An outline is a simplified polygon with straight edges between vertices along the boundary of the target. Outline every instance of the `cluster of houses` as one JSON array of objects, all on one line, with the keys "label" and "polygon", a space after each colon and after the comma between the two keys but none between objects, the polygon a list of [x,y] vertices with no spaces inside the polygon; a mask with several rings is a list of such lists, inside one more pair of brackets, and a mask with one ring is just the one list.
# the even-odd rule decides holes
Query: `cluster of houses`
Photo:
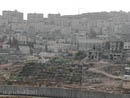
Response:
[{"label": "cluster of houses", "polygon": [[124,41],[120,39],[115,39],[107,41],[101,43],[101,42],[97,44],[93,44],[91,49],[90,49],[86,51],[87,55],[86,59],[91,60],[96,60],[94,61],[102,60],[113,61],[118,63],[129,62],[130,62],[130,41]]},{"label": "cluster of houses", "polygon": [[26,59],[34,61],[35,60],[40,60],[40,62],[44,62],[48,60],[52,57],[59,56],[57,55],[71,53],[75,51],[84,51],[86,54],[86,59],[89,60],[96,61],[101,60],[105,60],[121,62],[130,61],[130,41],[126,40],[110,38],[109,40],[104,40],[100,39],[97,37],[92,39],[88,38],[83,39],[85,38],[79,39],[77,38],[73,40],[72,39],[70,40],[66,38],[61,38],[65,36],[60,36],[59,38],[55,39],[50,39],[46,38],[45,40],[42,36],[36,36],[36,38],[35,40],[25,35],[18,33],[15,34],[10,36],[11,35],[7,35],[0,38],[1,42],[0,43],[0,58],[1,62],[15,62]]},{"label": "cluster of houses", "polygon": [[[87,13],[79,15],[63,15],[63,16],[59,14],[48,14],[48,18],[45,18],[43,14],[39,13],[29,13],[27,16],[27,20],[24,20],[23,16],[24,16],[22,12],[18,12],[17,10],[14,11],[3,11],[1,16],[0,14],[0,58],[1,62],[14,62],[19,61],[25,59],[29,56],[28,60],[34,61],[32,60],[35,59],[39,59],[35,56],[41,57],[43,62],[44,61],[48,60],[48,58],[62,54],[77,51],[85,51],[88,60],[106,60],[117,61],[124,60],[122,61],[129,60],[129,57],[130,43],[128,40],[130,35],[130,31],[129,27],[130,23],[130,13],[122,12],[123,11],[115,12],[111,12],[91,13]],[[124,40],[123,36],[127,37],[129,37]],[[121,40],[116,40],[119,39]]]}]

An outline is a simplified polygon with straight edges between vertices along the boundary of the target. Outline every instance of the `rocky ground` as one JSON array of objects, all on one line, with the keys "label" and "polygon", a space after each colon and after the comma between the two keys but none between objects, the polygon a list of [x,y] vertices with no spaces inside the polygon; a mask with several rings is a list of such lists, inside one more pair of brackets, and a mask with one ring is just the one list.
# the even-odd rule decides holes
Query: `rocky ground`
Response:
[{"label": "rocky ground", "polygon": [[[113,93],[120,93],[121,91],[121,84],[123,77],[124,72],[124,68],[126,65],[121,64],[117,64],[99,61],[97,62],[91,62],[78,60],[62,59],[54,59],[56,60],[52,60],[49,62],[44,64],[32,63],[28,63],[23,66],[22,64],[9,65],[8,67],[5,67],[1,69],[4,73],[3,76],[1,73],[1,75],[7,83],[7,84],[12,85],[22,85],[41,86],[54,87],[73,88],[79,88],[93,90],[103,91]],[[8,82],[9,81],[13,81],[13,83]]]}]

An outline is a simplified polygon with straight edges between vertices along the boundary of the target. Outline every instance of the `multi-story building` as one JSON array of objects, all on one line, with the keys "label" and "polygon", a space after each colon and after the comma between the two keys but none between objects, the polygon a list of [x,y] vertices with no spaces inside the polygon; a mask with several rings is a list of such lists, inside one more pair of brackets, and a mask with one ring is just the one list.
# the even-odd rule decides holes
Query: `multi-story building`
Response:
[{"label": "multi-story building", "polygon": [[59,14],[48,14],[48,18],[55,19],[56,18],[60,18],[62,16]]},{"label": "multi-story building", "polygon": [[42,22],[44,18],[44,15],[40,13],[29,13],[27,16],[28,23],[29,22],[33,22],[34,23],[38,22]]},{"label": "multi-story building", "polygon": [[110,52],[109,55],[109,60],[116,61],[120,62],[119,61],[123,62],[124,56],[125,55],[121,52],[122,53],[117,52],[119,53],[114,52]]},{"label": "multi-story building", "polygon": [[97,61],[101,59],[102,55],[103,54],[99,51],[95,50],[92,49],[92,50],[87,51],[86,59],[89,60],[96,60]]},{"label": "multi-story building", "polygon": [[103,40],[95,39],[88,39],[86,40],[79,40],[79,45],[78,46],[79,50],[83,51],[92,50],[90,49],[102,50],[104,47],[104,41]]},{"label": "multi-story building", "polygon": [[2,14],[3,18],[7,19],[9,23],[16,23],[23,22],[23,13],[19,12],[16,10],[14,11],[3,11]]},{"label": "multi-story building", "polygon": [[109,40],[111,41],[106,42],[105,47],[106,45],[105,49],[104,53],[103,51],[102,59],[106,59],[112,61],[117,61],[118,62],[122,60],[122,63],[125,57],[125,52],[123,51],[124,49],[124,42],[122,40],[114,39]]},{"label": "multi-story building", "polygon": [[61,15],[59,14],[48,14],[48,23],[51,25],[56,25],[61,26],[61,18],[60,20]]},{"label": "multi-story building", "polygon": [[128,42],[124,42],[124,49],[126,50],[130,50],[130,42],[126,41]]},{"label": "multi-story building", "polygon": [[4,18],[0,15],[0,33],[2,33],[6,32],[6,28],[8,27],[7,23],[8,25],[8,20]]},{"label": "multi-story building", "polygon": [[123,41],[117,40],[112,40],[108,42],[107,41],[106,46],[108,49],[109,50],[112,52],[121,52],[123,49]]},{"label": "multi-story building", "polygon": [[1,16],[0,17],[0,25],[8,24],[8,20],[4,18]]}]

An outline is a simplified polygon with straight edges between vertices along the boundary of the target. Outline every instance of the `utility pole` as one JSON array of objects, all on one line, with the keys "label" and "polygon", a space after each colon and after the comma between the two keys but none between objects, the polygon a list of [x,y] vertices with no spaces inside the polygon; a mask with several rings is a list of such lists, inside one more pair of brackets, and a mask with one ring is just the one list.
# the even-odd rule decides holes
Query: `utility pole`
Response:
[{"label": "utility pole", "polygon": [[82,66],[83,67],[81,63],[80,68],[80,89],[82,89],[82,80],[83,70]]},{"label": "utility pole", "polygon": [[82,78],[83,72],[83,64],[81,62],[80,69],[80,98],[82,98],[82,82],[83,76]]}]

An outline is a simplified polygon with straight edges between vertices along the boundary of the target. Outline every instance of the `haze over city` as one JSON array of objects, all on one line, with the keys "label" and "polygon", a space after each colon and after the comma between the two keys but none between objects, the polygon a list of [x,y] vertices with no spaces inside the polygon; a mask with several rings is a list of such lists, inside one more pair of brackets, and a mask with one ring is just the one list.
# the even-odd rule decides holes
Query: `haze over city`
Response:
[{"label": "haze over city", "polygon": [[0,12],[2,12],[4,10],[13,10],[17,9],[18,11],[26,13],[25,14],[25,20],[26,18],[26,14],[29,13],[44,13],[44,16],[47,16],[47,14],[52,13],[61,13],[63,15],[71,15],[81,13],[93,12],[108,11],[118,11],[122,10],[127,12],[130,11],[130,7],[129,5],[130,1],[128,0],[1,0],[0,7]]}]

